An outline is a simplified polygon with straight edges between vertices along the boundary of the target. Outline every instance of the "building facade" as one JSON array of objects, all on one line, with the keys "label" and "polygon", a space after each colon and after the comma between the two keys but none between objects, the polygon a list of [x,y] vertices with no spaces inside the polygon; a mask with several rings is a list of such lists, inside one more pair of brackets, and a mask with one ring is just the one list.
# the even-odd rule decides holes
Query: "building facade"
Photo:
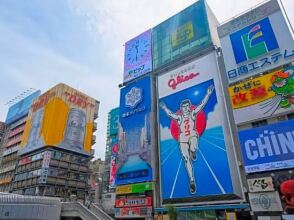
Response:
[{"label": "building facade", "polygon": [[19,150],[19,158],[16,165],[15,177],[13,183],[13,192],[18,194],[33,195],[55,196],[63,198],[66,200],[73,196],[77,197],[78,200],[84,200],[88,194],[90,187],[89,183],[90,173],[90,161],[94,153],[91,147],[95,142],[95,137],[93,133],[96,129],[96,123],[93,122],[98,116],[99,102],[92,98],[64,84],[59,84],[44,93],[35,101],[30,109]]},{"label": "building facade", "polygon": [[100,203],[102,194],[102,182],[104,170],[104,161],[99,158],[91,162],[90,166],[91,174],[89,182],[90,180],[90,187],[91,185],[90,192],[90,200],[91,202]]},{"label": "building facade", "polygon": [[12,188],[12,184],[15,172],[18,155],[19,146],[21,142],[21,140],[24,130],[28,113],[32,103],[39,95],[41,91],[36,91],[25,98],[19,101],[13,105],[9,108],[5,123],[5,129],[2,142],[1,149],[1,154],[0,185],[0,192],[11,192]]}]

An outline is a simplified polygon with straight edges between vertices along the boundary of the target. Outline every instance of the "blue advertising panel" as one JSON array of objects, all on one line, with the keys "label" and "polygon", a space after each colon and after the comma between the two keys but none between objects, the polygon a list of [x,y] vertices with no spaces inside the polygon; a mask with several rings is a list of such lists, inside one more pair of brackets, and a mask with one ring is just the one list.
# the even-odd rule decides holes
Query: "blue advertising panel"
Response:
[{"label": "blue advertising panel", "polygon": [[109,124],[108,133],[110,136],[115,135],[118,133],[118,129],[119,115],[119,108],[114,108],[116,109],[112,109],[109,114]]},{"label": "blue advertising panel", "polygon": [[227,133],[225,120],[227,120],[225,115],[223,99],[220,95],[220,90],[215,61],[213,53],[198,60],[185,65],[179,68],[162,75],[158,77],[159,103],[159,107],[158,114],[159,118],[160,140],[161,191],[163,200],[172,199],[180,202],[191,201],[191,198],[214,196],[220,196],[228,194],[234,194],[232,175],[228,158],[229,150],[225,141]]},{"label": "blue advertising panel", "polygon": [[126,43],[125,48],[124,71],[124,77],[123,81],[126,82],[152,71],[152,53],[151,34],[151,30],[147,30],[147,31],[143,33],[131,40]]},{"label": "blue advertising panel", "polygon": [[29,111],[32,104],[35,99],[40,95],[41,91],[39,90],[38,90],[20,101],[16,103],[9,108],[5,122],[7,124],[9,124],[20,118],[25,116]]},{"label": "blue advertising panel", "polygon": [[151,152],[151,136],[150,121],[151,103],[150,78],[148,77],[127,86],[121,89],[120,104],[120,120],[119,143],[118,162],[117,166],[116,183],[117,185],[148,181],[152,181]]},{"label": "blue advertising panel", "polygon": [[239,132],[239,137],[244,163],[246,173],[251,173],[258,172],[281,169],[289,168],[294,167],[294,120],[290,120],[288,121],[282,122],[271,125],[264,126],[252,129],[245,130]]},{"label": "blue advertising panel", "polygon": [[154,69],[158,68],[173,61],[174,60],[187,54],[205,47],[211,43],[211,39],[205,5],[205,1],[200,0],[184,10],[160,24],[152,29],[153,47],[153,63]]}]

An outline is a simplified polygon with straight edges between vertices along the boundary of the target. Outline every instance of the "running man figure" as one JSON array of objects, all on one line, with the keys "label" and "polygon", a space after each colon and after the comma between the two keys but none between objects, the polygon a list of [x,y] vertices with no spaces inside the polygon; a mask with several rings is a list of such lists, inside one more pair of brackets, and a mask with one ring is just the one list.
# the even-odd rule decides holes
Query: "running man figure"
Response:
[{"label": "running man figure", "polygon": [[196,108],[192,110],[191,108],[192,102],[188,99],[182,101],[180,106],[181,110],[180,114],[173,113],[163,102],[160,102],[160,106],[169,117],[177,121],[179,127],[180,133],[178,141],[180,146],[181,153],[184,160],[186,169],[189,177],[190,183],[190,192],[194,195],[196,192],[196,187],[192,162],[197,159],[197,154],[199,142],[199,135],[196,129],[196,122],[197,124],[196,118],[197,114],[202,110],[208,101],[210,96],[214,90],[214,86],[212,85],[208,87],[206,95],[200,103]]}]

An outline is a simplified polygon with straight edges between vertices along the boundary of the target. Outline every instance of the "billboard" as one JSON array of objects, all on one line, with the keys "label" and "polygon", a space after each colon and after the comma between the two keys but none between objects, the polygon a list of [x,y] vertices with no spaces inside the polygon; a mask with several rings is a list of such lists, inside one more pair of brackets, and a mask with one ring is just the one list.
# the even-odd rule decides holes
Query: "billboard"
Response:
[{"label": "billboard", "polygon": [[26,97],[13,105],[9,108],[8,112],[6,117],[5,124],[9,124],[20,118],[24,117],[28,113],[33,102],[40,94],[42,92],[39,90],[35,92]]},{"label": "billboard", "polygon": [[246,173],[251,173],[258,172],[281,169],[289,168],[294,167],[294,120],[287,121],[276,123],[271,125],[263,126],[257,128],[245,130],[239,132],[239,137],[242,154]]},{"label": "billboard", "polygon": [[143,196],[145,197],[136,197],[124,198],[120,198],[115,200],[115,207],[118,208],[126,207],[147,206],[152,206],[152,197],[148,197]]},{"label": "billboard", "polygon": [[228,130],[227,119],[220,85],[215,53],[213,52],[179,68],[171,71],[158,77],[159,111],[158,110],[160,137],[161,189],[163,200],[173,199],[177,199],[182,202],[189,200],[195,202],[197,197],[212,196],[219,196],[227,194],[235,194],[235,186],[238,186],[240,180],[235,180],[238,176],[236,169],[235,159],[233,155],[233,147],[230,141],[230,134]]},{"label": "billboard", "polygon": [[151,34],[151,30],[148,30],[143,33],[127,42],[126,41],[125,47],[124,70],[124,74],[123,81],[126,82],[136,78],[145,74],[152,71],[152,51]]},{"label": "billboard", "polygon": [[146,216],[151,218],[152,216],[152,207],[129,207],[125,208],[115,208],[115,218],[145,218]]},{"label": "billboard", "polygon": [[97,104],[96,100],[64,84],[59,84],[54,87],[39,97],[33,104],[30,110],[24,132],[22,138],[20,154],[26,153],[45,146],[57,147],[81,153],[89,154],[91,150],[91,146],[92,138],[95,108]]},{"label": "billboard", "polygon": [[245,123],[253,120],[265,118],[273,116],[279,114],[294,110],[294,66],[288,66],[254,78],[243,81],[240,83],[230,86],[228,90],[233,111],[234,117],[236,124]]},{"label": "billboard", "polygon": [[119,116],[119,108],[114,108],[116,109],[112,109],[109,113],[108,118],[108,124],[109,122],[108,127],[109,125],[108,129],[108,132],[107,132],[109,136],[116,135],[118,134],[118,130]]},{"label": "billboard", "polygon": [[154,69],[160,68],[160,67],[188,54],[204,48],[211,44],[211,39],[210,32],[206,10],[205,3],[203,0],[200,0],[195,3],[152,29],[153,45],[153,63]]},{"label": "billboard", "polygon": [[152,181],[151,153],[151,126],[150,122],[151,112],[151,93],[150,89],[151,85],[149,76],[129,85],[121,89],[120,98],[120,114],[119,143],[118,159],[116,181],[117,185],[147,181]]},{"label": "billboard", "polygon": [[116,137],[114,140],[113,138],[111,144],[111,148],[110,167],[109,185],[112,188],[116,186],[115,179],[116,179],[117,167],[117,156],[119,147],[118,143],[118,139]]},{"label": "billboard", "polygon": [[251,210],[257,212],[266,212],[283,211],[280,198],[278,193],[276,190],[275,192],[271,192],[253,193],[248,193]]},{"label": "billboard", "polygon": [[137,193],[144,193],[145,191],[149,191],[153,190],[153,186],[152,182],[146,182],[142,183],[132,184],[127,185],[123,185],[116,187],[116,195],[130,194]]},{"label": "billboard", "polygon": [[290,62],[294,60],[294,41],[283,14],[280,8],[278,1],[270,1],[237,18],[219,27],[218,33],[219,32],[226,69],[228,81],[231,83],[269,70]]}]

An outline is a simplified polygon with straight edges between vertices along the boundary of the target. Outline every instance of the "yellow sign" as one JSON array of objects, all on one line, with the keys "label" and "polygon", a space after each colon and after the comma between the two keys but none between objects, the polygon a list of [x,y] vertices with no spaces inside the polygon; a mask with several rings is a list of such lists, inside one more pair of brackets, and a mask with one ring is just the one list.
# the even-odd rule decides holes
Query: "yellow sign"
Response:
[{"label": "yellow sign", "polygon": [[234,212],[226,212],[226,220],[237,220],[236,213]]},{"label": "yellow sign", "polygon": [[116,190],[116,194],[119,194],[117,195],[122,194],[127,194],[132,193],[132,185],[124,185],[120,186],[117,186]]},{"label": "yellow sign", "polygon": [[171,35],[172,47],[175,47],[184,43],[187,41],[191,40],[194,36],[193,26],[192,22],[189,22],[181,26]]},{"label": "yellow sign", "polygon": [[261,102],[274,97],[275,95],[276,97],[276,93],[274,90],[275,79],[280,76],[284,74],[283,73],[282,69],[279,70],[253,79],[251,79],[247,80],[243,82],[229,87],[229,89],[228,89],[231,102],[233,109],[235,109],[247,107]]},{"label": "yellow sign", "polygon": [[95,109],[97,109],[96,100],[64,84],[59,84],[39,97],[33,104],[30,110],[21,143],[22,152],[27,152],[45,146],[54,146],[78,152],[83,152],[90,153],[91,147]]}]

